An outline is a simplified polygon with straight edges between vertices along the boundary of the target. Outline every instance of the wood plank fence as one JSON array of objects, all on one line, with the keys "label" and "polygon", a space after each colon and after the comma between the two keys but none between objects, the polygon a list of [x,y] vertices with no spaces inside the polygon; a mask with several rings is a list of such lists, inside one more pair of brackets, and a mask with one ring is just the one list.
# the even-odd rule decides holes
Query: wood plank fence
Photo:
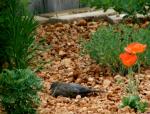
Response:
[{"label": "wood plank fence", "polygon": [[44,13],[51,12],[60,11],[64,10],[69,9],[79,8],[80,6],[80,0],[30,0],[29,5],[29,9],[31,12],[32,13],[36,14],[40,13]]}]

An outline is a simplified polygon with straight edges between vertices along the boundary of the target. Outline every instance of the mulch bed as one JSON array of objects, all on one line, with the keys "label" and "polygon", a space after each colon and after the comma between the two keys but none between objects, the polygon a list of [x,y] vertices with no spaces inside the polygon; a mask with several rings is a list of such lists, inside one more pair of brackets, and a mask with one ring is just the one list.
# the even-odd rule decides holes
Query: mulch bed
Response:
[{"label": "mulch bed", "polygon": [[[119,75],[114,76],[110,73],[109,69],[100,67],[97,63],[88,56],[90,55],[83,55],[81,52],[82,49],[81,44],[81,38],[88,40],[93,32],[95,32],[98,27],[102,26],[106,26],[109,24],[104,21],[95,21],[97,22],[91,21],[81,20],[79,21],[75,21],[72,23],[65,24],[61,23],[41,25],[38,29],[37,41],[42,37],[46,38],[46,42],[40,47],[45,51],[37,51],[37,54],[35,58],[32,62],[33,67],[35,68],[42,62],[39,62],[44,60],[43,69],[37,73],[44,81],[44,87],[43,92],[39,93],[41,98],[41,104],[37,111],[41,114],[136,114],[133,110],[128,107],[121,109],[118,108],[122,97],[125,93],[124,89],[127,82],[127,78]],[[56,98],[51,96],[49,88],[50,88],[50,84],[55,81],[72,82],[91,87],[107,91],[95,94],[83,98],[82,99],[80,95],[73,99],[73,98],[58,97]],[[140,86],[139,88],[140,92],[140,96],[150,104],[150,69],[146,69],[140,76]],[[138,27],[138,25],[128,24],[131,26]],[[148,108],[147,112],[150,112],[150,108]],[[50,44],[51,48],[47,48]],[[143,27],[145,27],[144,22]]]},{"label": "mulch bed", "polygon": [[[128,107],[122,108],[123,109],[118,108],[119,104],[121,103],[121,99],[125,93],[125,86],[127,83],[127,78],[118,74],[112,75],[109,69],[101,67],[93,60],[87,54],[83,55],[82,52],[81,39],[89,40],[91,34],[95,32],[97,28],[102,26],[106,26],[109,24],[105,21],[93,21],[79,20],[72,23],[62,24],[64,23],[48,24],[40,25],[37,31],[38,31],[37,38],[37,42],[40,43],[41,37],[45,39],[44,43],[40,46],[38,51],[36,51],[36,55],[32,61],[31,60],[31,65],[34,69],[38,69],[41,65],[43,70],[38,71],[37,75],[43,79],[44,86],[43,91],[39,93],[41,100],[41,104],[38,109],[38,114],[136,114],[136,112]],[[49,88],[52,82],[56,81],[72,82],[97,89],[100,89],[105,91],[85,97],[81,98],[79,95],[75,98],[66,98],[61,96],[56,98],[51,96]],[[140,81],[139,91],[140,93],[140,97],[145,100],[150,104],[150,69],[146,69],[139,75]],[[140,26],[136,24],[128,23],[128,25],[137,28],[141,27],[145,27],[150,23],[146,21],[141,24]],[[150,106],[145,113],[146,114],[150,111]],[[0,113],[2,113],[1,109]]]}]

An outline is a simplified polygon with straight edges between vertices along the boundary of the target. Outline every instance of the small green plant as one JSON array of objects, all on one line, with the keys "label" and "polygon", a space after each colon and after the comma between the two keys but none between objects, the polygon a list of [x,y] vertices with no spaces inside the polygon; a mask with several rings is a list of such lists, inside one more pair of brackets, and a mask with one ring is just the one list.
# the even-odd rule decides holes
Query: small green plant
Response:
[{"label": "small green plant", "polygon": [[5,109],[5,111],[9,114],[34,114],[36,113],[36,109],[39,103],[38,91],[40,91],[42,87],[42,80],[35,75],[31,70],[27,69],[19,69],[17,70],[3,70],[3,71],[0,75],[0,102]]},{"label": "small green plant", "polygon": [[[124,66],[122,64],[119,59],[118,55],[123,51],[125,46],[130,43],[133,42],[140,42],[144,44],[147,44],[148,48],[147,50],[149,50],[150,41],[149,37],[150,35],[150,31],[145,29],[142,29],[136,30],[130,27],[123,25],[110,26],[112,25],[108,26],[101,27],[93,34],[91,39],[83,44],[83,46],[84,52],[88,53],[91,57],[92,58],[96,60],[101,66],[106,66],[110,68],[111,68],[112,72],[116,73],[120,72],[122,74],[127,74],[128,72]],[[150,65],[150,51],[146,51],[141,55],[140,56],[141,64],[145,66],[146,66]],[[136,63],[133,68],[133,71],[137,71],[137,69],[138,65]]]},{"label": "small green plant", "polygon": [[32,16],[28,15],[25,10],[23,4],[19,1],[21,0],[4,0],[6,1],[5,3],[7,7],[7,8],[2,10],[2,12],[0,12],[0,52],[0,63],[3,64],[7,63],[9,69],[16,68],[27,68],[28,64],[28,58],[32,52],[32,49],[35,37],[35,30],[37,26],[37,22],[35,22]]},{"label": "small green plant", "polygon": [[147,15],[149,13],[150,9],[150,1],[148,0],[83,0],[81,1],[87,4],[92,7],[95,6],[97,8],[101,8],[105,9],[105,10],[109,8],[113,8],[120,13],[125,13],[129,16],[136,18],[136,14],[138,13],[140,14]]},{"label": "small green plant", "polygon": [[121,103],[120,108],[125,108],[123,107],[129,106],[129,107],[134,109],[136,111],[141,111],[139,112],[144,113],[146,110],[148,106],[148,103],[146,102],[142,102],[140,101],[140,97],[135,95],[129,95],[131,96],[123,97],[122,101],[122,105]]}]

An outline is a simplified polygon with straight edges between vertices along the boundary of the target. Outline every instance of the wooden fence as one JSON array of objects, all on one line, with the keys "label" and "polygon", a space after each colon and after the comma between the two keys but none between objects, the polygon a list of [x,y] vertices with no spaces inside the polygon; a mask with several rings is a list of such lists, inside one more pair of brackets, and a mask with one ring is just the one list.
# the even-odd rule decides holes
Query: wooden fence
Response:
[{"label": "wooden fence", "polygon": [[68,9],[70,9],[79,8],[80,6],[80,0],[30,0],[29,5],[29,10],[33,13],[37,13],[35,14],[40,13],[52,12],[65,10]]}]

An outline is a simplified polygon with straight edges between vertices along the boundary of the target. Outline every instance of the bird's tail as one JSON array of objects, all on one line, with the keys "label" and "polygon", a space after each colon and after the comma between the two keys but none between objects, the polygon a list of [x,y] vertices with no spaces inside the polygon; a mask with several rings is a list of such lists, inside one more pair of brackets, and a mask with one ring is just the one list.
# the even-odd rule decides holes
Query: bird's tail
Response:
[{"label": "bird's tail", "polygon": [[106,92],[106,90],[98,89],[91,89],[91,92]]}]

